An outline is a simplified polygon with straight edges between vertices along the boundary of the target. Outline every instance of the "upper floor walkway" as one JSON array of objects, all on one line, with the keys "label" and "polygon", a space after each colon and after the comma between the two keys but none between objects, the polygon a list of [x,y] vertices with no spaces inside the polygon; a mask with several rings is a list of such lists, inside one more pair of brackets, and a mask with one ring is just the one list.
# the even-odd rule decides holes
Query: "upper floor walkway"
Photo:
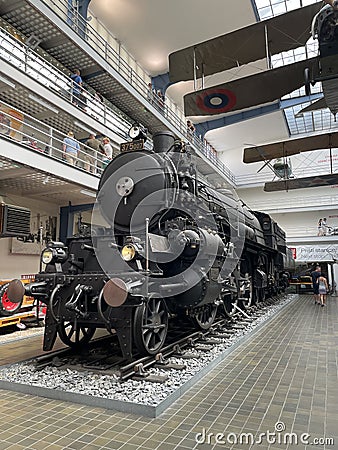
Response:
[{"label": "upper floor walkway", "polygon": [[[212,182],[235,184],[235,177],[231,172],[217,157],[213,152],[211,146],[200,140],[198,136],[189,134],[183,117],[173,110],[170,100],[166,99],[163,105],[160,105],[157,98],[149,94],[149,87],[146,77],[130,66],[121,54],[117,53],[110,43],[111,39],[94,29],[87,23],[80,25],[82,18],[69,13],[68,6],[66,1],[17,0],[13,3],[0,4],[0,13],[2,20],[14,27],[23,42],[16,39],[15,45],[20,47],[22,55],[32,70],[31,56],[35,59],[34,64],[37,64],[37,53],[32,50],[32,41],[39,46],[33,45],[39,52],[38,57],[43,57],[45,70],[48,65],[46,60],[52,58],[54,62],[53,72],[58,64],[65,68],[74,68],[74,64],[81,68],[82,75],[89,87],[106,98],[109,102],[109,106],[114,105],[134,122],[139,122],[148,127],[150,133],[165,129],[172,130],[179,139],[189,139],[199,157],[200,169],[203,174],[211,177]],[[48,76],[57,84],[57,90],[58,96],[69,92],[69,79],[65,82],[65,74],[61,77],[49,70]],[[90,97],[89,114],[97,114],[100,109]],[[21,70],[25,67],[16,63],[17,67]],[[43,71],[35,80],[40,81]]]}]

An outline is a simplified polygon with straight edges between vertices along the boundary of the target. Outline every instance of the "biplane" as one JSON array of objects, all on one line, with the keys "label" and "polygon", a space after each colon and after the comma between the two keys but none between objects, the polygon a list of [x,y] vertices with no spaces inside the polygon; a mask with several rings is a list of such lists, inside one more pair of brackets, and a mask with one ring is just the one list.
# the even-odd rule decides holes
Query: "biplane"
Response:
[{"label": "biplane", "polygon": [[[289,190],[312,187],[328,186],[338,184],[338,173],[334,173],[333,166],[332,149],[338,147],[338,132],[315,135],[279,142],[263,145],[244,148],[243,163],[253,163],[262,161],[281,179],[277,181],[266,182],[264,186],[264,191],[269,192],[285,190]],[[314,176],[301,178],[291,178],[290,163],[290,157],[305,152],[316,151],[314,150],[329,149],[330,173],[322,175],[320,174]],[[275,159],[279,159],[280,162],[278,167],[270,162]]]},{"label": "biplane", "polygon": [[[185,116],[203,116],[227,113],[274,101],[291,92],[305,85],[307,96],[311,91],[311,85],[322,80],[324,97],[316,104],[309,106],[315,109],[329,107],[333,114],[338,113],[338,59],[338,12],[335,0],[326,0],[327,5],[322,8],[320,3],[315,3],[257,23],[212,39],[174,52],[169,55],[169,78],[172,83],[194,79],[195,90],[197,79],[202,80],[202,89],[184,95]],[[203,81],[205,77],[253,62],[264,58],[267,62],[267,70],[208,88],[203,88]],[[271,69],[271,56],[304,46],[312,35],[319,41],[319,52],[318,56]]]}]

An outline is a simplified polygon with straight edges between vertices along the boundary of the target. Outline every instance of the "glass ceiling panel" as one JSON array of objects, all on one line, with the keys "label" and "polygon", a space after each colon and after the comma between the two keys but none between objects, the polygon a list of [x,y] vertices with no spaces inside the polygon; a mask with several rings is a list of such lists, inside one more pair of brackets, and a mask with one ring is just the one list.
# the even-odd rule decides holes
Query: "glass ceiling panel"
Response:
[{"label": "glass ceiling panel", "polygon": [[[327,109],[305,113],[303,116],[295,117],[298,112],[310,104],[310,101],[300,105],[288,108],[284,110],[290,131],[292,135],[307,133],[338,127],[331,112]],[[315,3],[321,2],[321,0],[255,0],[256,5],[260,19],[264,20],[289,11]],[[312,57],[317,56],[318,52],[318,42],[311,37],[304,48],[302,47],[272,56],[271,60],[271,64],[273,68],[289,64]],[[283,99],[293,98],[305,95],[305,88],[303,87],[283,97]],[[316,83],[316,85],[311,87],[311,93],[321,93],[322,89],[321,83]]]}]

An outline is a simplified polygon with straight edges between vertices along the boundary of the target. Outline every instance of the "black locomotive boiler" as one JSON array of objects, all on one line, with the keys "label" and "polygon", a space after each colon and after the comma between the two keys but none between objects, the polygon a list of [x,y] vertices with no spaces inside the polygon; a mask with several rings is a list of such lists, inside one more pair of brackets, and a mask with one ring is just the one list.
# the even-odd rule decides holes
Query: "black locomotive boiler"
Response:
[{"label": "black locomotive boiler", "polygon": [[[8,289],[8,297],[17,302],[25,292],[48,305],[43,350],[51,350],[58,335],[69,347],[87,343],[97,328],[105,328],[110,332],[116,331],[123,356],[130,360],[135,350],[145,354],[156,354],[166,341],[169,319],[184,320],[188,317],[200,329],[209,329],[219,311],[230,316],[239,309],[243,309],[285,289],[287,282],[286,272],[292,267],[293,260],[286,246],[284,231],[265,213],[251,211],[228,191],[214,189],[197,174],[193,153],[188,144],[176,140],[171,132],[165,131],[153,135],[153,150],[144,149],[141,141],[135,140],[124,146],[124,151],[112,160],[103,173],[100,182],[90,230],[84,229],[65,243],[51,241],[41,256],[43,270],[35,276],[35,282],[23,287],[18,280],[14,280]],[[138,137],[137,126],[131,131]]]}]

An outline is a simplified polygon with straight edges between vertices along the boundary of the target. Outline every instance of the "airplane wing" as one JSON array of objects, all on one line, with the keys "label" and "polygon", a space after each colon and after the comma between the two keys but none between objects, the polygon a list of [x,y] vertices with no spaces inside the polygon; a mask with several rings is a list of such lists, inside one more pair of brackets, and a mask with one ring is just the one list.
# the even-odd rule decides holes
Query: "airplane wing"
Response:
[{"label": "airplane wing", "polygon": [[304,68],[309,67],[312,72],[316,72],[317,62],[317,57],[279,67],[238,79],[234,81],[222,84],[206,89],[184,95],[184,108],[186,116],[199,116],[219,114],[243,109],[276,100],[300,87],[304,85]]},{"label": "airplane wing", "polygon": [[250,163],[291,156],[299,153],[321,149],[334,148],[338,147],[338,132],[333,133],[329,133],[309,136],[307,137],[285,141],[253,147],[244,148],[243,163]]},{"label": "airplane wing", "polygon": [[320,2],[309,5],[232,32],[174,52],[169,55],[169,78],[172,83],[194,79],[194,64],[198,67],[197,78],[219,72],[266,57],[266,32],[268,39],[269,51],[271,55],[303,46],[310,37],[312,20],[321,8]]},{"label": "airplane wing", "polygon": [[264,192],[272,192],[286,190],[290,190],[306,188],[313,187],[327,186],[334,185],[338,184],[338,175],[336,172],[335,174],[319,175],[315,176],[296,179],[291,179],[281,180],[273,182],[269,182],[265,183],[264,188]]},{"label": "airplane wing", "polygon": [[306,107],[299,111],[295,116],[295,117],[299,117],[301,116],[305,113],[315,111],[322,109],[328,108],[325,97],[322,97]]}]

